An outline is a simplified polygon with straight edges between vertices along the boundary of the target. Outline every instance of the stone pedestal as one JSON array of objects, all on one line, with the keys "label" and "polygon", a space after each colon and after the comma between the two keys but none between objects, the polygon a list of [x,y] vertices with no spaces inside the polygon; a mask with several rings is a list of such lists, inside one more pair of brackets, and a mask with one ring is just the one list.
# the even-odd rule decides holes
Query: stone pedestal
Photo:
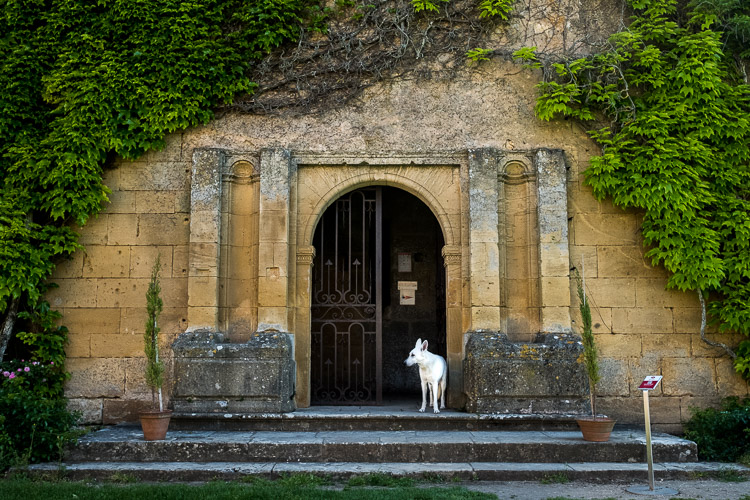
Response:
[{"label": "stone pedestal", "polygon": [[467,397],[467,410],[471,412],[486,413],[527,414],[533,413],[578,414],[588,412],[588,380],[582,360],[583,347],[578,337],[571,334],[539,334],[533,343],[514,343],[509,341],[506,334],[498,332],[479,331],[468,333],[464,363],[464,386]]},{"label": "stone pedestal", "polygon": [[222,414],[266,412],[285,412],[295,410],[294,391],[295,367],[291,334],[272,332],[256,333],[246,344],[226,343],[222,334],[204,330],[184,333],[173,343],[175,384],[172,400],[175,413],[218,413]]}]

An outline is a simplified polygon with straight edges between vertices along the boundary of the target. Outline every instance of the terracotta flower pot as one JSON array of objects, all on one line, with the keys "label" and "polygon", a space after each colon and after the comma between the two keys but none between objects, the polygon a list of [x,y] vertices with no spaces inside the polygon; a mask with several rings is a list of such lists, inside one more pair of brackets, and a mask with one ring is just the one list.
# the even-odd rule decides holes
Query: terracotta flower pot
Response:
[{"label": "terracotta flower pot", "polygon": [[607,417],[582,417],[575,420],[576,421],[583,435],[583,439],[587,441],[600,442],[605,442],[609,440],[611,432],[615,424],[615,420]]},{"label": "terracotta flower pot", "polygon": [[157,411],[146,411],[140,412],[140,420],[145,440],[151,441],[156,440],[161,440],[165,439],[170,420],[172,414],[171,410]]}]

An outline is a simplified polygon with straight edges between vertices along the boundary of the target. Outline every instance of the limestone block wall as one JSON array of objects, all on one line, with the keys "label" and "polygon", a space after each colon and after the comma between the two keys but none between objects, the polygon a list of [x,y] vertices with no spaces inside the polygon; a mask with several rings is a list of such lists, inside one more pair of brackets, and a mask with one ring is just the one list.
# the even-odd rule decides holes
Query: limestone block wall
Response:
[{"label": "limestone block wall", "polygon": [[[668,275],[663,268],[654,268],[644,256],[644,247],[641,235],[641,215],[636,211],[624,211],[607,202],[598,203],[589,188],[583,185],[583,171],[587,163],[576,159],[572,150],[569,157],[568,188],[571,252],[571,266],[585,270],[586,284],[591,302],[594,331],[601,355],[602,380],[597,387],[601,396],[600,411],[618,417],[622,422],[643,423],[642,396],[637,387],[646,375],[663,375],[662,384],[650,395],[651,421],[655,428],[667,431],[680,431],[680,423],[690,418],[690,408],[717,405],[723,396],[748,396],[748,384],[733,369],[731,360],[723,351],[709,346],[700,339],[700,309],[696,294],[664,290]],[[734,346],[741,339],[709,330],[709,337]],[[580,320],[579,312],[573,308],[574,323]],[[577,306],[577,299],[571,287],[573,304]]]},{"label": "limestone block wall", "polygon": [[105,172],[105,183],[112,190],[108,207],[79,231],[84,249],[74,254],[71,260],[59,264],[52,279],[60,287],[50,290],[47,297],[53,307],[62,312],[63,322],[70,330],[67,352],[67,368],[73,376],[65,388],[72,407],[83,412],[84,421],[109,423],[131,419],[141,402],[152,397],[143,380],[143,336],[146,321],[145,298],[151,271],[157,255],[161,257],[161,279],[164,308],[160,323],[163,334],[163,355],[169,361],[171,341],[187,327],[188,234],[190,206],[189,164],[182,161],[180,136],[170,137],[166,149],[157,155],[148,155],[138,162],[121,161]]}]

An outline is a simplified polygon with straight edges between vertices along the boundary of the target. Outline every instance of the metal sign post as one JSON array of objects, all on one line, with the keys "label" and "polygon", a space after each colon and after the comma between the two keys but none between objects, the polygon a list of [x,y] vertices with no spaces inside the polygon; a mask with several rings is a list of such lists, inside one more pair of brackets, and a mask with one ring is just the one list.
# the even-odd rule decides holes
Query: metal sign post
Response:
[{"label": "metal sign post", "polygon": [[645,427],[647,454],[648,470],[648,490],[643,486],[634,486],[627,489],[628,492],[647,495],[671,495],[678,494],[679,491],[664,487],[655,488],[654,483],[653,458],[651,438],[649,396],[649,392],[657,387],[663,378],[662,376],[647,376],[640,385],[639,388],[643,393],[643,398],[645,421]]},{"label": "metal sign post", "polygon": [[661,380],[662,376],[648,376],[639,387],[643,394],[643,398],[645,421],[645,427],[647,451],[648,473],[649,488],[652,492],[654,488],[653,458],[651,438],[650,419],[649,396],[649,391],[654,390]]}]

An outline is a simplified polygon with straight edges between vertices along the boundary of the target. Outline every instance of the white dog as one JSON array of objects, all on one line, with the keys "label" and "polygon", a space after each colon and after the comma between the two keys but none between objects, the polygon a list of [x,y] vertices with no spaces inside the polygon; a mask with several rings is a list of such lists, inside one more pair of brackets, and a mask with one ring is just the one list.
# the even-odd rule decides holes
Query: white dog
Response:
[{"label": "white dog", "polygon": [[428,344],[427,340],[418,339],[413,349],[404,363],[408,366],[412,366],[416,363],[419,367],[419,372],[421,381],[422,395],[422,404],[419,411],[424,413],[427,402],[426,400],[428,388],[430,391],[430,405],[433,405],[434,413],[440,413],[438,406],[438,399],[441,399],[440,408],[445,408],[445,396],[447,373],[447,365],[445,359],[438,355],[431,353],[427,350]]}]

